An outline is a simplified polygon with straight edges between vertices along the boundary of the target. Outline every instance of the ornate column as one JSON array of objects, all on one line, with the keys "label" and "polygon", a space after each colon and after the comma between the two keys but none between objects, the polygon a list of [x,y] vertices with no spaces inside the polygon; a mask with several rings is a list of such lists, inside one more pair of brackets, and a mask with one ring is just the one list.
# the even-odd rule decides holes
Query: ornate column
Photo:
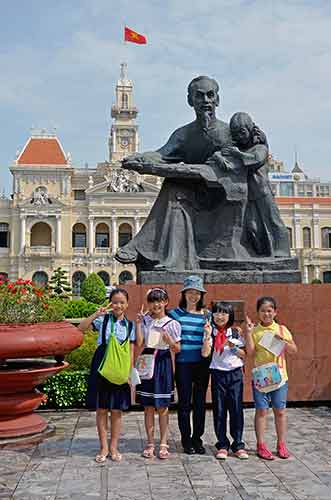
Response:
[{"label": "ornate column", "polygon": [[136,216],[134,219],[135,225],[135,235],[138,234],[138,233],[140,229],[140,217]]},{"label": "ornate column", "polygon": [[115,254],[117,250],[118,246],[118,233],[117,222],[117,218],[116,216],[112,216],[111,218],[112,226],[112,253]]},{"label": "ornate column", "polygon": [[315,279],[320,279],[320,267],[321,266],[317,265],[315,267]]},{"label": "ornate column", "polygon": [[21,215],[21,219],[20,238],[20,255],[23,255],[24,253],[26,242],[26,215]]},{"label": "ornate column", "polygon": [[306,284],[310,283],[309,282],[309,278],[308,265],[304,265],[303,268],[303,282]]},{"label": "ornate column", "polygon": [[313,215],[313,248],[321,248],[321,242],[319,224],[319,218],[317,215]]},{"label": "ornate column", "polygon": [[94,218],[93,216],[89,216],[89,221],[88,240],[88,251],[91,256],[94,252]]},{"label": "ornate column", "polygon": [[300,221],[300,217],[298,216],[294,216],[294,220],[295,236],[295,248],[300,249],[298,248],[302,248],[302,233]]},{"label": "ornate column", "polygon": [[59,214],[57,215],[56,216],[56,254],[60,255],[62,250],[62,236],[61,225],[62,227],[61,215]]}]

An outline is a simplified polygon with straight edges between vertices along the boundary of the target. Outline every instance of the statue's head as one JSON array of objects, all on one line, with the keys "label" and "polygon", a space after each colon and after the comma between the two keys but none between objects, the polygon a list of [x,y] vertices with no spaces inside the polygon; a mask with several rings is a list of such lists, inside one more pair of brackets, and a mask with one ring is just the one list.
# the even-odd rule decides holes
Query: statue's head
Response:
[{"label": "statue's head", "polygon": [[244,146],[248,145],[252,141],[254,130],[254,123],[251,117],[247,113],[243,112],[237,112],[231,117],[230,122],[230,129],[232,137],[235,143],[239,145]]},{"label": "statue's head", "polygon": [[189,106],[193,107],[197,115],[197,118],[201,117],[206,116],[210,118],[215,117],[215,112],[216,108],[219,104],[219,86],[217,82],[213,79],[207,76],[200,76],[193,79],[188,86],[188,94],[187,98]]}]

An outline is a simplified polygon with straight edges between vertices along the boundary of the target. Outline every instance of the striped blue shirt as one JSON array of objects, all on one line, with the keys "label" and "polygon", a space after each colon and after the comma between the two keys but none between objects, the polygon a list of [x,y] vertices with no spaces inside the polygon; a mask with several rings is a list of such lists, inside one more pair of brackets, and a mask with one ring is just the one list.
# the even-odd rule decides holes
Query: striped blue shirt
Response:
[{"label": "striped blue shirt", "polygon": [[202,361],[201,350],[203,342],[205,319],[205,314],[190,313],[185,310],[178,307],[178,308],[171,310],[168,314],[169,316],[179,322],[181,326],[181,351],[176,356],[176,362],[183,363],[193,363]]}]

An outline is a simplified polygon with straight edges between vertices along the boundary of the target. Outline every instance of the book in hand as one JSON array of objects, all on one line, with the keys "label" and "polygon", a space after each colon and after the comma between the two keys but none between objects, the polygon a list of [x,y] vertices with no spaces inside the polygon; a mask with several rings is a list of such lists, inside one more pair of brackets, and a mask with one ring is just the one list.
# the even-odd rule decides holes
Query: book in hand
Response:
[{"label": "book in hand", "polygon": [[151,328],[148,335],[147,342],[146,344],[148,348],[161,349],[166,347],[167,345],[162,336],[163,331],[162,328],[153,327],[155,328]]},{"label": "book in hand", "polygon": [[278,337],[276,337],[272,331],[266,331],[263,336],[259,342],[260,347],[261,346],[276,356],[280,356],[281,355],[283,351],[285,346],[285,342],[281,339]]}]

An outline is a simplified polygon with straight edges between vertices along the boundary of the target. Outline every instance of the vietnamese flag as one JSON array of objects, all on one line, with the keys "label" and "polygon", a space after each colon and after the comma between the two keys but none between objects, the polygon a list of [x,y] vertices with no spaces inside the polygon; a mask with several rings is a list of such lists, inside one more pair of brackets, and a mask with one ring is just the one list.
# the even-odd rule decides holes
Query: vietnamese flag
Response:
[{"label": "vietnamese flag", "polygon": [[124,31],[124,40],[126,41],[135,43],[140,44],[146,44],[147,42],[147,40],[145,36],[136,32],[133,30],[125,26]]}]

